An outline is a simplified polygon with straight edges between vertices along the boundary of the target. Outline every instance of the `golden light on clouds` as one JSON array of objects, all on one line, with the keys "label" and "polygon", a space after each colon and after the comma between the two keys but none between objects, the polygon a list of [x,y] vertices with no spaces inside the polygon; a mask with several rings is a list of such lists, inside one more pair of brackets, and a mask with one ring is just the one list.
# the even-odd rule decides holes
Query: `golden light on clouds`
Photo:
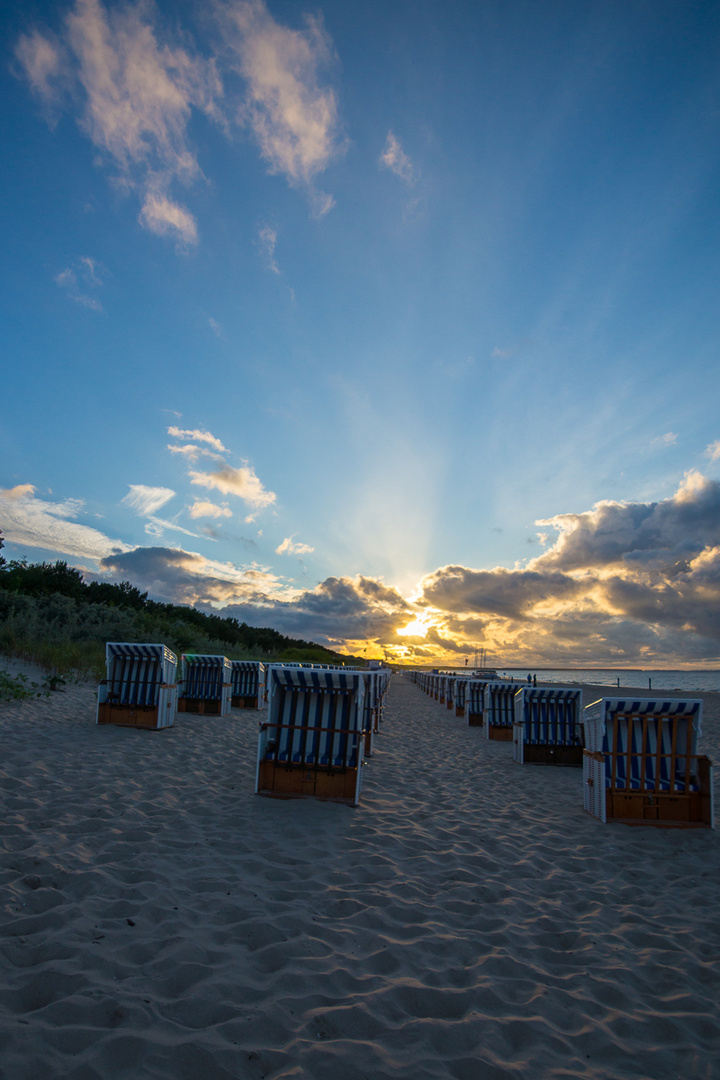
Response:
[{"label": "golden light on clouds", "polygon": [[427,614],[421,613],[415,617],[412,621],[402,628],[396,631],[399,636],[425,637],[431,625],[431,621]]}]

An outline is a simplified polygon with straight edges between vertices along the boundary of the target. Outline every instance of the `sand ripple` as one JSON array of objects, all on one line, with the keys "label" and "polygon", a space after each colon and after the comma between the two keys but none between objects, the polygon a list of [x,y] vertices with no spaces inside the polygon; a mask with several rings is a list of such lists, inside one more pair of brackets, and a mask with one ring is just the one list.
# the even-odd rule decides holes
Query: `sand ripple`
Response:
[{"label": "sand ripple", "polygon": [[[715,1080],[720,1074],[720,924],[717,914],[720,844],[717,833],[602,826],[583,812],[580,770],[514,765],[509,744],[490,743],[402,677],[395,677],[358,809],[309,801],[276,801],[252,795],[258,713],[237,710],[229,720],[180,718],[175,728],[156,733],[95,726],[93,690],[81,687],[26,706],[1,706],[3,823],[0,835],[0,1077],[6,1080],[152,1078],[159,1080],[384,1080],[614,1079]],[[719,760],[716,718],[707,716],[703,749]]]}]

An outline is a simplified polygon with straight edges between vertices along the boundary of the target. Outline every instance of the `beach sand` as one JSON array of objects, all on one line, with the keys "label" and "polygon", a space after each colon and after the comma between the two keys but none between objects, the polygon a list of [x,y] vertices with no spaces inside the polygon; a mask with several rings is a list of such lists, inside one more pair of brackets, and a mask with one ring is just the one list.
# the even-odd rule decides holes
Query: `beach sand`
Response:
[{"label": "beach sand", "polygon": [[[385,1080],[568,1079],[716,1080],[720,1075],[720,838],[717,832],[599,824],[582,809],[582,770],[514,764],[510,744],[490,742],[402,676],[394,676],[359,806],[257,797],[253,792],[259,712],[234,710],[230,719],[179,717],[175,727],[158,732],[94,726],[95,688],[81,685],[23,705],[0,705],[0,775],[2,779],[0,978],[0,1076],[3,1080],[153,1078],[160,1080]],[[702,749],[720,763],[718,695],[707,694]],[[586,702],[609,692],[586,687]]]}]

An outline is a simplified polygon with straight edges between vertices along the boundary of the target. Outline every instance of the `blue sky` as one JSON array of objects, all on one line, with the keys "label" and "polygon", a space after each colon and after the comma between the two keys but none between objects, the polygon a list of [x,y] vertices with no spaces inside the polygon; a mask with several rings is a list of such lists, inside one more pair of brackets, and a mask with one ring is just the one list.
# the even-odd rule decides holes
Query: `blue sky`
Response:
[{"label": "blue sky", "polygon": [[105,580],[130,580],[156,598],[217,608],[248,622],[371,655],[460,661],[482,645],[498,663],[714,664],[720,636],[719,218],[720,6],[688,2],[501,2],[265,3],[260,0],[126,4],[77,0],[69,3],[5,3],[2,59],[3,408],[0,423],[0,524],[9,557],[62,558]]}]

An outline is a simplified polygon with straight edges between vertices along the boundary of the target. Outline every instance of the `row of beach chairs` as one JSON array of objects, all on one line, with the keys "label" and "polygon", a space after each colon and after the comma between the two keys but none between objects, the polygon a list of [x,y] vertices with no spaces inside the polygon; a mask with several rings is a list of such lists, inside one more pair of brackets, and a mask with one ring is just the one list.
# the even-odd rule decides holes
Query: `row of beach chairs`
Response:
[{"label": "row of beach chairs", "polygon": [[265,666],[258,662],[232,661],[222,656],[191,654],[181,656],[181,677],[177,679],[177,657],[167,646],[159,644],[106,643],[106,679],[101,682],[98,692],[97,722],[158,729],[173,725],[177,711],[221,716],[228,715],[231,707],[261,708],[265,700]]},{"label": "row of beach chairs", "polygon": [[693,699],[631,699],[607,696],[582,708],[582,692],[579,688],[522,686],[517,683],[479,679],[458,673],[415,671],[409,675],[426,693],[464,717],[469,725],[482,727],[487,738],[513,742],[513,759],[521,764],[532,763],[583,766],[584,809],[602,822],[613,821],[708,827],[714,828],[712,761],[697,752],[702,723],[702,701]]},{"label": "row of beach chairs", "polygon": [[189,654],[181,656],[181,679],[177,681],[177,657],[165,645],[151,644],[106,643],[106,676],[98,688],[97,723],[158,729],[172,726],[177,712],[222,717],[229,714],[231,707],[267,709],[267,719],[260,723],[255,784],[257,793],[282,796],[309,795],[358,804],[365,758],[371,757],[389,681],[389,669],[360,670],[295,663],[264,665],[258,662],[232,661],[223,656]]}]

